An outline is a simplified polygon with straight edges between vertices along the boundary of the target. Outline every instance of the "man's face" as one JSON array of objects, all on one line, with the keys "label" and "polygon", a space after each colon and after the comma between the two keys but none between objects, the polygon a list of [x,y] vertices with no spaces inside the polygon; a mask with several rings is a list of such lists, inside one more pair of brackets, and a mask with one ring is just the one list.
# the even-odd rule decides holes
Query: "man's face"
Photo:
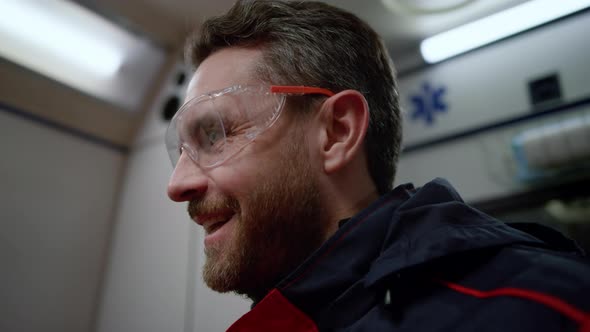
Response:
[{"label": "man's face", "polygon": [[[206,233],[205,244],[206,260],[204,268],[204,279],[209,287],[220,292],[234,291],[258,299],[296,267],[324,241],[328,229],[321,222],[321,210],[319,201],[317,168],[310,159],[306,136],[300,119],[296,120],[290,110],[284,110],[278,121],[239,153],[219,166],[211,169],[205,169],[197,165],[185,154],[181,155],[170,181],[168,193],[172,200],[189,202],[188,211],[192,219],[202,225]],[[187,100],[205,93],[238,84],[260,84],[253,73],[262,53],[258,49],[228,48],[216,52],[202,62],[192,79],[187,92]]]}]

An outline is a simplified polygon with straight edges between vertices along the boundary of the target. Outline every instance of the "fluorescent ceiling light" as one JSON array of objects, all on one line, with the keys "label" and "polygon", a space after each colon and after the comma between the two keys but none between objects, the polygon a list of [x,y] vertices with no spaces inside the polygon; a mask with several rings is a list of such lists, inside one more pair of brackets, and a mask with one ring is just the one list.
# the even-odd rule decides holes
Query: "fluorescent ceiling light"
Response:
[{"label": "fluorescent ceiling light", "polygon": [[0,0],[0,12],[2,16],[0,23],[0,56],[94,97],[107,101],[126,110],[139,110],[151,83],[164,62],[166,55],[164,51],[145,38],[133,34],[98,15],[71,1],[59,0]]},{"label": "fluorescent ceiling light", "polygon": [[590,0],[532,0],[522,4],[473,22],[442,33],[426,39],[421,43],[420,48],[423,57],[427,63],[435,63],[515,34],[551,21],[586,8],[590,5]]},{"label": "fluorescent ceiling light", "polygon": [[89,85],[110,79],[118,73],[124,63],[126,55],[125,49],[115,43],[119,36],[127,33],[103,18],[74,3],[61,0],[0,0],[0,12],[2,16],[0,23],[0,56],[67,84],[84,90]]}]

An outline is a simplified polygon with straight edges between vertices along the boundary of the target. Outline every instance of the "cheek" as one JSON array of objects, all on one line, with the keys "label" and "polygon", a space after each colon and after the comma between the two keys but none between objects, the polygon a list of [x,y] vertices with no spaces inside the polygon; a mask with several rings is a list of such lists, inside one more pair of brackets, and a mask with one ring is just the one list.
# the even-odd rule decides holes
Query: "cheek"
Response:
[{"label": "cheek", "polygon": [[281,151],[281,146],[287,142],[278,138],[275,142],[270,142],[259,138],[247,146],[239,153],[222,165],[212,170],[210,174],[213,180],[219,188],[223,191],[238,193],[248,193],[255,189],[262,180],[273,176],[278,171],[277,167],[284,167],[286,156]]},{"label": "cheek", "polygon": [[[302,132],[294,130],[293,126],[284,127],[277,123],[237,154],[220,166],[212,170],[210,174],[216,188],[221,194],[235,198],[242,204],[254,193],[260,190],[266,184],[282,181],[279,177],[292,165],[302,161],[296,159],[309,159],[315,157],[312,153],[312,145],[307,143],[307,139]],[[306,145],[302,150],[300,145]]]},{"label": "cheek", "polygon": [[237,157],[214,169],[210,173],[211,179],[214,184],[214,190],[225,196],[229,196],[241,201],[257,188],[257,184],[267,171],[263,168],[269,163],[236,156]]}]

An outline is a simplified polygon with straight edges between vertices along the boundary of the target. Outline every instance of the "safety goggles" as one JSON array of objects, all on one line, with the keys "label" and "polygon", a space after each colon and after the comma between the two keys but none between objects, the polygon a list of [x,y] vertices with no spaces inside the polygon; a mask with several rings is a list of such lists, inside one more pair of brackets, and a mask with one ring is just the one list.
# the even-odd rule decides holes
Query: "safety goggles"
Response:
[{"label": "safety goggles", "polygon": [[172,119],[165,135],[165,142],[171,162],[175,167],[182,153],[186,153],[199,167],[209,168],[216,167],[235,155],[276,122],[283,110],[287,96],[317,94],[327,96],[335,95],[329,90],[321,88],[300,86],[252,86],[236,85],[220,90],[211,92],[187,101],[179,110]]}]

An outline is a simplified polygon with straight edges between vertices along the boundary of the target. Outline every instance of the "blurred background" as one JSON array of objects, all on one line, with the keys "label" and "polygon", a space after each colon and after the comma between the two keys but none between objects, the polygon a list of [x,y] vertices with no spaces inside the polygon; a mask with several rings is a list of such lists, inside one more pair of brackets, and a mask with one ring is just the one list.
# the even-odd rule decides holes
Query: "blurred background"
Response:
[{"label": "blurred background", "polygon": [[[203,231],[189,220],[184,204],[171,203],[166,196],[166,184],[172,169],[162,140],[168,122],[182,102],[192,68],[183,63],[182,48],[186,35],[208,17],[224,12],[234,1],[174,0],[2,0],[0,30],[0,151],[0,331],[101,331],[222,331],[249,308],[249,302],[237,296],[212,293],[201,281]],[[331,0],[327,2],[353,12],[373,26],[384,38],[397,70],[404,117],[404,150],[395,184],[413,182],[417,187],[436,177],[445,177],[456,187],[466,201],[489,214],[511,222],[542,222],[566,233],[590,250],[590,45],[587,34],[590,29],[590,1],[502,0]]]}]

